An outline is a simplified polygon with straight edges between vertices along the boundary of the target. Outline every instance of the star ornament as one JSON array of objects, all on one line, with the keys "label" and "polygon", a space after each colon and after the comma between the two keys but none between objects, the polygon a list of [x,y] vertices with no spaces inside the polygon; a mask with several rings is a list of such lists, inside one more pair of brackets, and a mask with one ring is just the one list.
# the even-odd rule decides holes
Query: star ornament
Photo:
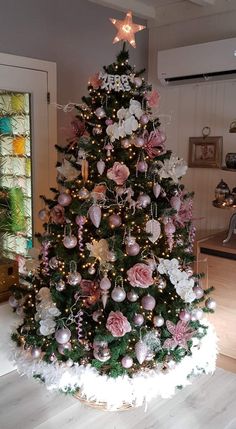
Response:
[{"label": "star ornament", "polygon": [[112,18],[110,18],[110,19],[112,23],[118,30],[117,34],[114,39],[112,43],[116,43],[122,40],[127,41],[131,44],[131,46],[135,48],[136,46],[135,37],[135,33],[142,30],[146,28],[145,26],[133,23],[132,18],[132,13],[130,10],[126,15],[125,19],[123,20],[119,20]]}]

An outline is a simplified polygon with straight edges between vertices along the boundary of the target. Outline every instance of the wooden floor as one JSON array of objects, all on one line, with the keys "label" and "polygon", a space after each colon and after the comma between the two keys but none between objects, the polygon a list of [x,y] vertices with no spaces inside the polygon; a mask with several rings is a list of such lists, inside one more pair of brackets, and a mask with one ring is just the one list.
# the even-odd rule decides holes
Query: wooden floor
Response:
[{"label": "wooden floor", "polygon": [[102,412],[83,406],[75,399],[46,391],[43,385],[19,376],[15,371],[0,378],[0,429],[7,429],[236,429],[236,375],[218,368],[213,376],[203,376],[195,380],[194,384],[178,392],[176,396],[168,400],[158,399],[150,403],[145,413],[144,408],[123,412]]}]

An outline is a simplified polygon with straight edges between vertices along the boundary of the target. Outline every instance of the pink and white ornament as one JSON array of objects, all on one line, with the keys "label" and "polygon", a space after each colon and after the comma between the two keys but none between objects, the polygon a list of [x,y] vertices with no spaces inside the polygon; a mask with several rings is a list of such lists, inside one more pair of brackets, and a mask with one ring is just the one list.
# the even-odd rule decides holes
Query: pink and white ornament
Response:
[{"label": "pink and white ornament", "polygon": [[120,216],[121,215],[115,214],[111,214],[113,215],[110,215],[108,219],[109,225],[112,228],[117,228],[122,224],[122,220]]},{"label": "pink and white ornament", "polygon": [[150,199],[149,195],[145,194],[141,194],[141,196],[140,194],[137,200],[137,207],[140,208],[146,208],[151,202],[151,197]]},{"label": "pink and white ornament", "polygon": [[69,206],[71,204],[72,198],[70,194],[66,193],[63,193],[59,194],[59,195],[57,200],[60,205],[64,207]]},{"label": "pink and white ornament", "polygon": [[70,235],[66,235],[63,240],[63,244],[67,249],[71,249],[75,247],[76,247],[77,243],[77,239],[75,235],[71,234]]},{"label": "pink and white ornament", "polygon": [[142,160],[140,161],[138,161],[136,167],[137,172],[144,173],[146,173],[148,169],[148,165],[146,161]]},{"label": "pink and white ornament", "polygon": [[42,351],[40,347],[33,347],[31,350],[31,357],[32,355],[33,359],[37,359],[41,357],[41,355]]},{"label": "pink and white ornament", "polygon": [[140,122],[143,126],[144,125],[148,124],[149,120],[149,116],[146,114],[142,114],[140,118]]},{"label": "pink and white ornament", "polygon": [[146,344],[141,340],[135,344],[135,354],[138,361],[141,365],[143,363],[148,353],[148,348]]},{"label": "pink and white ornament", "polygon": [[141,77],[137,76],[138,77],[134,77],[134,83],[137,88],[140,88],[141,87],[143,82]]},{"label": "pink and white ornament", "polygon": [[101,119],[104,118],[106,115],[106,113],[103,107],[100,107],[95,110],[95,115],[99,118],[97,119]]},{"label": "pink and white ornament", "polygon": [[97,163],[97,169],[99,174],[102,175],[105,169],[105,163],[101,158]]},{"label": "pink and white ornament", "polygon": [[137,137],[133,140],[133,142],[135,147],[140,148],[144,146],[145,142],[144,138],[140,136],[139,136]]},{"label": "pink and white ornament", "polygon": [[196,297],[196,299],[201,299],[204,295],[204,290],[199,286],[197,285],[193,287],[193,292],[195,293]]},{"label": "pink and white ornament", "polygon": [[143,296],[141,300],[142,308],[143,306],[144,310],[151,311],[155,308],[156,302],[155,298],[151,295],[148,294],[148,295]]},{"label": "pink and white ornament", "polygon": [[140,251],[140,247],[138,243],[136,242],[130,245],[126,245],[126,253],[130,256],[134,256],[138,255]]},{"label": "pink and white ornament", "polygon": [[163,317],[160,315],[156,315],[158,316],[154,316],[153,319],[153,324],[155,327],[159,327],[163,326],[165,322]]},{"label": "pink and white ornament", "polygon": [[126,293],[122,287],[118,286],[116,287],[112,290],[111,296],[113,300],[113,301],[118,302],[122,302],[124,301],[126,297]]},{"label": "pink and white ornament", "polygon": [[187,322],[189,321],[191,317],[190,313],[186,310],[181,310],[181,313],[180,311],[179,316],[180,320],[185,321],[183,322]]},{"label": "pink and white ornament", "polygon": [[71,343],[69,341],[68,343],[62,344],[59,345],[58,348],[59,353],[63,355],[65,354],[65,351],[71,351],[72,347]]},{"label": "pink and white ornament", "polygon": [[55,334],[55,338],[58,343],[60,344],[64,344],[68,343],[71,337],[71,331],[67,328],[62,328],[58,330],[57,330]]},{"label": "pink and white ornament", "polygon": [[160,194],[161,190],[161,187],[159,183],[155,182],[153,185],[153,192],[156,198],[158,198]]},{"label": "pink and white ornament", "polygon": [[99,227],[101,221],[101,217],[102,215],[101,208],[96,204],[94,204],[89,208],[88,213],[89,217],[94,226],[97,228]]},{"label": "pink and white ornament", "polygon": [[126,356],[123,357],[121,361],[121,363],[123,367],[124,368],[128,369],[132,367],[133,363],[133,360],[131,356],[126,355]]},{"label": "pink and white ornament", "polygon": [[141,314],[135,314],[134,318],[133,320],[135,325],[137,326],[141,326],[144,322],[144,316]]}]

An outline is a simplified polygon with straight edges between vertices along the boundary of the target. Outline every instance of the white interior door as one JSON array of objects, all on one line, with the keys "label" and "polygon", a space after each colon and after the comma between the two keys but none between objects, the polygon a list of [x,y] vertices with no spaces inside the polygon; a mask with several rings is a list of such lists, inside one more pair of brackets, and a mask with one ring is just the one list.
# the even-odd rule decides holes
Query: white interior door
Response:
[{"label": "white interior door", "polygon": [[[53,63],[9,55],[4,54],[0,54],[0,99],[2,94],[10,99],[15,94],[21,94],[29,100],[28,107],[28,117],[29,127],[27,138],[30,142],[30,155],[29,151],[23,155],[18,154],[4,155],[4,139],[9,137],[9,141],[18,136],[18,129],[13,129],[9,134],[3,130],[1,131],[1,118],[8,118],[3,111],[0,114],[0,157],[2,154],[7,158],[16,158],[19,162],[23,157],[26,161],[30,156],[31,159],[31,177],[32,187],[31,191],[32,205],[32,224],[33,228],[32,235],[41,229],[41,223],[37,215],[42,206],[39,196],[40,194],[49,196],[49,188],[55,185],[55,171],[56,153],[54,147],[56,140],[56,110],[55,106],[56,98],[56,65]],[[1,323],[0,332],[0,375],[1,375],[13,369],[7,357],[8,351],[10,326],[15,318],[7,304],[0,304],[0,319]],[[48,104],[48,93],[50,93],[53,104]],[[26,134],[23,129],[22,133],[25,137]],[[10,110],[9,117],[11,118],[12,112]]]}]

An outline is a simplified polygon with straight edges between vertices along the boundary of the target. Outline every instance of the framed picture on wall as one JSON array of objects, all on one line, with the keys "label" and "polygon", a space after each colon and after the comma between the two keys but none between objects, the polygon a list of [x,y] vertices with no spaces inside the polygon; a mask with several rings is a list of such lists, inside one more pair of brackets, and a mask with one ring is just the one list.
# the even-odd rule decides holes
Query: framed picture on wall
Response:
[{"label": "framed picture on wall", "polygon": [[189,159],[188,163],[189,167],[206,168],[221,168],[222,164],[222,159],[223,137],[221,136],[211,137],[207,137],[201,136],[203,137],[189,137]]}]

